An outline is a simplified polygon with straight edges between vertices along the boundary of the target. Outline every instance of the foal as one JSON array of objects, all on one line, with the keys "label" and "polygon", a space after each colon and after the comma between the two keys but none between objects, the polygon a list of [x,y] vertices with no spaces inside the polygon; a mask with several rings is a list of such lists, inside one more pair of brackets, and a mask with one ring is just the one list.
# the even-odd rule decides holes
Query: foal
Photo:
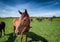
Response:
[{"label": "foal", "polygon": [[29,32],[30,26],[30,18],[28,14],[26,9],[25,8],[25,12],[20,12],[18,9],[18,11],[21,15],[21,17],[19,18],[14,19],[13,21],[14,31],[16,35],[19,34],[20,34],[20,38],[21,42],[22,42],[23,34],[24,32],[26,35],[26,42],[27,42],[28,30]]}]

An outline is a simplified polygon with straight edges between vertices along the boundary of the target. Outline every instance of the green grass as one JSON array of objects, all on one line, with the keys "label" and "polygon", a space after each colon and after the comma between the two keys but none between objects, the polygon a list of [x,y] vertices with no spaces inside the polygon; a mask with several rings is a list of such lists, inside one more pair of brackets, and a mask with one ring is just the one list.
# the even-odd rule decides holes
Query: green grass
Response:
[{"label": "green grass", "polygon": [[[28,42],[60,42],[60,18],[53,19],[53,21],[52,22],[47,20],[46,19],[40,22],[38,21],[34,18],[34,19],[31,23],[31,27],[33,28],[30,28],[28,39]],[[13,35],[13,25],[12,27],[13,18],[0,18],[0,21],[4,21],[6,24],[6,28],[5,26],[6,30],[5,33],[6,31],[6,35],[4,36],[3,34],[2,37],[0,38],[0,42],[20,42],[20,35],[16,35],[18,36],[16,37],[11,36]],[[26,38],[24,34],[23,37],[24,35],[23,40],[23,42],[25,42],[26,39],[24,38]]]}]

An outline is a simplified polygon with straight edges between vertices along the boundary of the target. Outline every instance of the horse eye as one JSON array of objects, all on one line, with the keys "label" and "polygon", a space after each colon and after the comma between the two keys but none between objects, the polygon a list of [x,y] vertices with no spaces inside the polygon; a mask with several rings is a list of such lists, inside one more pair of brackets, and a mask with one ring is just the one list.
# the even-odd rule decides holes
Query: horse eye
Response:
[{"label": "horse eye", "polygon": [[25,19],[24,21],[26,21]]}]

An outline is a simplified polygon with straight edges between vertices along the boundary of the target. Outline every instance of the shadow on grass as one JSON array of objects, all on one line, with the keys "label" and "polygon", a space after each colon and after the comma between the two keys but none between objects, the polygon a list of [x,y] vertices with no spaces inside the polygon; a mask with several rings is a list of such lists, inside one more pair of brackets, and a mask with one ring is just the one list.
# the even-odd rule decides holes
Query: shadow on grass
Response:
[{"label": "shadow on grass", "polygon": [[[36,34],[32,32],[29,32],[29,33],[28,37],[32,39],[27,42],[41,42],[39,41],[44,42],[48,42],[45,38]],[[13,36],[13,33],[9,33],[11,34],[6,34],[6,37],[8,35],[9,36],[8,40],[4,41],[7,42],[14,42],[14,41],[16,38],[16,36]]]},{"label": "shadow on grass", "polygon": [[16,36],[13,36],[13,33],[10,33],[10,34],[6,34],[6,37],[8,35],[9,37],[7,41],[4,42],[14,42],[14,41],[16,38]]},{"label": "shadow on grass", "polygon": [[27,36],[33,40],[29,40],[28,42],[41,42],[39,41],[44,42],[48,42],[45,38],[36,34],[32,32],[29,32],[29,36]]}]

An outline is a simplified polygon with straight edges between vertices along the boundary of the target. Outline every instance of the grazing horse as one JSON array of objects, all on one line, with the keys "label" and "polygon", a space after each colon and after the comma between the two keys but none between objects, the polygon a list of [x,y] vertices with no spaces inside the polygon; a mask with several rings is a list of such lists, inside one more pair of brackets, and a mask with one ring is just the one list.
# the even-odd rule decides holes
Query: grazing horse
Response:
[{"label": "grazing horse", "polygon": [[48,21],[51,21],[52,23],[53,19],[52,17],[48,19],[50,20]]},{"label": "grazing horse", "polygon": [[32,17],[31,19],[30,17],[30,21],[33,21]]},{"label": "grazing horse", "polygon": [[40,17],[39,17],[37,18],[36,19],[36,20],[41,21],[44,19]]},{"label": "grazing horse", "polygon": [[2,29],[3,31],[5,36],[5,22],[0,22],[0,38],[2,35]]},{"label": "grazing horse", "polygon": [[19,18],[14,19],[13,22],[14,31],[16,35],[19,34],[20,34],[20,38],[21,42],[22,42],[23,34],[24,32],[26,35],[26,42],[27,42],[27,38],[30,27],[30,18],[28,14],[26,9],[25,8],[25,12],[20,12],[18,9],[18,11],[21,15],[21,17]]}]

